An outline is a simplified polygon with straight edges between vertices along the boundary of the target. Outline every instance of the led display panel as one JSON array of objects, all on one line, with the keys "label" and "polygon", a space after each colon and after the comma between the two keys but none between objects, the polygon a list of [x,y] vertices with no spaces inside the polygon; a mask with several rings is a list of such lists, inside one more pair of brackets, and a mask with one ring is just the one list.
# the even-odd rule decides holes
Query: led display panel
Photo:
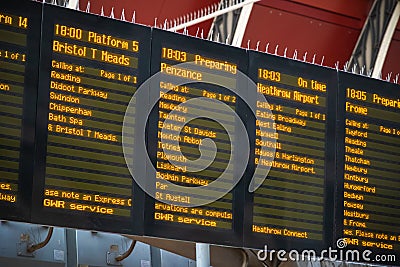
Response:
[{"label": "led display panel", "polygon": [[[132,97],[138,87],[149,76],[150,28],[53,6],[44,5],[43,32],[41,46],[40,81],[39,89],[37,135],[37,155],[35,185],[35,207],[32,221],[86,229],[95,229],[127,233],[136,233],[143,217],[141,194],[136,188],[128,167],[131,157],[125,157],[122,142],[122,132],[125,113]],[[131,122],[135,123],[133,116]]]},{"label": "led display panel", "polygon": [[28,1],[1,1],[0,6],[0,219],[29,220],[31,203],[34,141],[38,67],[40,36],[41,4]]}]

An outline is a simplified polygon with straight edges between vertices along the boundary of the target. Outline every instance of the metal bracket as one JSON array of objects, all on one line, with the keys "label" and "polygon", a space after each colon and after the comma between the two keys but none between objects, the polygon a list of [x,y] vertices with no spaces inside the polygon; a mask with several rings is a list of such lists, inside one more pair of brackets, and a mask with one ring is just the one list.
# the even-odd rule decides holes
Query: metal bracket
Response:
[{"label": "metal bracket", "polygon": [[23,257],[31,257],[31,258],[35,257],[34,253],[32,253],[28,252],[28,249],[33,243],[28,240],[21,240],[21,242],[17,243],[17,255]]},{"label": "metal bracket", "polygon": [[108,251],[106,257],[106,261],[107,265],[114,266],[122,266],[122,264],[121,262],[116,260],[116,259],[120,254],[119,250],[119,246],[117,245],[111,245],[110,247],[110,251]]},{"label": "metal bracket", "polygon": [[114,266],[122,266],[122,263],[117,261],[116,259],[120,254],[117,252],[112,252],[108,251],[107,254],[107,265]]}]

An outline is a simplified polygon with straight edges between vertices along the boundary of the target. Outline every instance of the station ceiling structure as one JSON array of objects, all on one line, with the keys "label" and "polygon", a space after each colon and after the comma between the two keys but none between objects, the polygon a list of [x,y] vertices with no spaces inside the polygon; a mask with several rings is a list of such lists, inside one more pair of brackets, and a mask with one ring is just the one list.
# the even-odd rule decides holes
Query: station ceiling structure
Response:
[{"label": "station ceiling structure", "polygon": [[[282,56],[293,57],[330,67],[344,68],[358,72],[372,75],[378,58],[381,62],[381,70],[375,72],[375,76],[393,80],[400,71],[400,64],[397,59],[400,55],[400,9],[398,0],[358,0],[350,1],[340,0],[336,1],[322,0],[221,0],[189,1],[169,0],[144,1],[132,0],[103,0],[97,1],[81,0],[69,1],[69,5],[91,13],[118,18],[122,16],[127,20],[133,20],[137,23],[180,31],[190,35],[206,38],[246,48],[255,49]],[[378,57],[379,49],[384,49]]]}]

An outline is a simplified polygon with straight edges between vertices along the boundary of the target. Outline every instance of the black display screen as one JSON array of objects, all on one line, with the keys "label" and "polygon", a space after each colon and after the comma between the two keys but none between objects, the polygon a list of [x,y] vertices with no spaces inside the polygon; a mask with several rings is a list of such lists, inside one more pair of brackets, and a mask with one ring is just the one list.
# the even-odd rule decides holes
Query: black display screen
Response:
[{"label": "black display screen", "polygon": [[38,158],[36,166],[34,221],[72,227],[97,229],[128,233],[137,233],[144,210],[135,204],[142,205],[140,192],[136,188],[126,163],[131,159],[124,157],[122,142],[122,129],[126,109],[138,86],[149,76],[149,66],[150,28],[56,7],[45,5],[43,19],[43,35],[41,43],[40,83],[39,88],[37,136],[37,148]]},{"label": "black display screen", "polygon": [[[268,175],[257,190],[250,194],[246,200],[247,208],[245,218],[245,246],[251,247],[262,248],[266,245],[272,249],[283,249],[307,247],[322,248],[330,241],[331,213],[333,199],[332,192],[328,190],[335,178],[334,157],[334,133],[335,99],[337,75],[335,70],[324,68],[309,64],[256,52],[249,52],[249,69],[248,74],[256,84],[256,93],[266,98],[255,101],[256,119],[253,126],[255,133],[253,156],[255,166],[261,170],[270,168]],[[264,148],[276,148],[272,159],[262,159]],[[264,179],[265,171],[255,175],[255,179]],[[267,130],[271,127],[276,130],[275,134]]]},{"label": "black display screen", "polygon": [[[185,235],[185,240],[234,245],[242,245],[241,225],[242,216],[240,210],[243,205],[238,194],[239,188],[230,191],[240,179],[235,163],[240,160],[239,143],[240,136],[237,125],[243,123],[239,109],[240,104],[239,91],[246,92],[246,85],[241,83],[238,72],[246,70],[246,53],[242,50],[207,41],[153,29],[152,48],[152,74],[158,74],[150,89],[150,99],[158,99],[153,109],[148,122],[148,151],[152,160],[153,170],[148,172],[147,187],[155,193],[155,199],[146,200],[146,222],[145,234],[178,239]],[[202,164],[193,162],[201,157],[201,146],[205,153],[215,150],[215,155],[205,157],[211,163],[200,170],[192,170]],[[225,190],[226,194],[212,198]],[[166,184],[166,180],[180,187]],[[215,180],[219,181],[220,185],[212,185]],[[203,193],[199,193],[198,188],[204,188]],[[201,99],[205,102],[189,102]],[[168,117],[171,110],[176,113]],[[237,118],[234,114],[240,114]],[[221,176],[226,171],[226,175]]]},{"label": "black display screen", "polygon": [[339,119],[340,124],[338,128],[338,191],[337,225],[340,226],[337,233],[337,238],[344,238],[348,249],[369,250],[382,255],[396,255],[399,260],[400,244],[400,219],[398,186],[400,186],[400,176],[399,172],[400,160],[400,112],[400,94],[398,85],[345,73],[339,73]]},{"label": "black display screen", "polygon": [[0,219],[28,220],[30,215],[33,163],[37,83],[40,35],[41,5],[30,1],[1,1],[0,6]]}]

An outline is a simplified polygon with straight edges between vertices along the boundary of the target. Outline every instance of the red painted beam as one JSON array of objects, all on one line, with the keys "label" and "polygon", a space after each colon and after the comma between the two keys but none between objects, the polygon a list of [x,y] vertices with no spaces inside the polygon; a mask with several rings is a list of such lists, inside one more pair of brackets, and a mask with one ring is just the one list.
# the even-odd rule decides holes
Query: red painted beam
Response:
[{"label": "red painted beam", "polygon": [[[260,41],[261,50],[265,50],[266,44],[270,43],[269,52],[275,52],[276,45],[279,45],[278,54],[282,56],[287,46],[287,55],[292,57],[296,48],[301,57],[307,52],[308,57],[307,61],[311,61],[314,54],[316,54],[316,62],[321,63],[322,57],[324,57],[324,65],[333,67],[338,60],[342,66],[347,61],[348,61],[359,36],[369,9],[372,3],[372,0],[365,1],[357,0],[349,4],[349,1],[343,0],[329,1],[334,3],[327,3],[327,1],[305,0],[264,0],[254,5],[245,34],[242,45],[245,48],[249,39],[253,49],[258,41]],[[349,5],[349,11],[342,15],[344,2]]]},{"label": "red painted beam", "polygon": [[393,79],[395,75],[400,73],[400,60],[399,62],[400,56],[400,21],[399,21],[391,43],[386,57],[385,63],[383,67],[382,73],[384,78],[386,77],[388,73],[392,73],[392,77]]}]

